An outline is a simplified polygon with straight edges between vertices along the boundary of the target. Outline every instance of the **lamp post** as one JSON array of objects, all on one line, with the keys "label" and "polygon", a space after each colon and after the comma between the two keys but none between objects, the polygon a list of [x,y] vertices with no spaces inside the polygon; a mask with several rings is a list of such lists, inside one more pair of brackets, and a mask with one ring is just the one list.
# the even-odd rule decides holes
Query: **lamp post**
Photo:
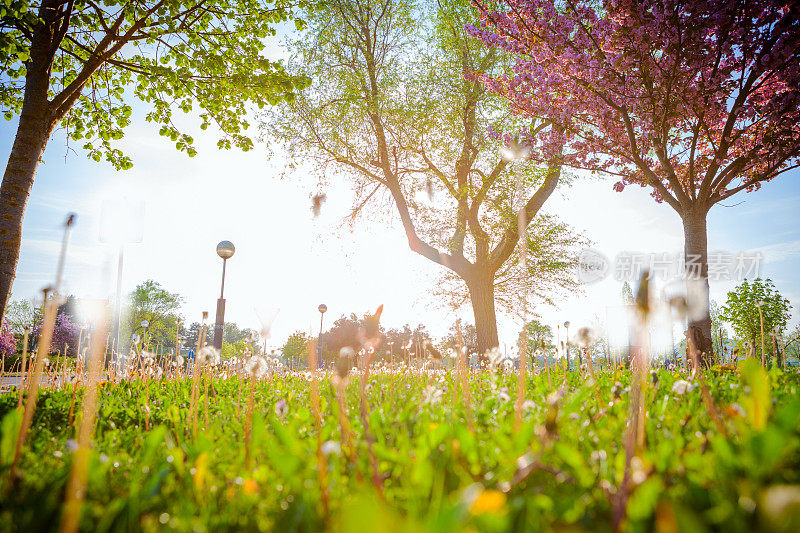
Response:
[{"label": "lamp post", "polygon": [[318,310],[320,313],[320,325],[318,337],[317,348],[317,366],[319,367],[320,360],[321,356],[321,333],[323,324],[323,320],[324,314],[327,310],[327,305],[323,303],[318,306]]},{"label": "lamp post", "polygon": [[564,326],[566,330],[566,350],[567,366],[567,370],[570,370],[570,364],[569,343],[569,330],[570,322],[568,321],[564,321]]},{"label": "lamp post", "polygon": [[143,329],[142,342],[142,348],[144,349],[145,346],[147,341],[146,339],[147,329],[149,326],[149,321],[145,320],[143,320],[140,325]]},{"label": "lamp post", "polygon": [[216,246],[216,251],[219,257],[223,259],[222,277],[220,297],[217,302],[214,337],[213,343],[214,349],[221,350],[222,346],[224,329],[224,314],[225,310],[224,287],[226,267],[227,260],[235,254],[235,246],[229,241],[222,241]]},{"label": "lamp post", "polygon": [[122,282],[125,244],[142,242],[143,238],[144,212],[144,202],[130,202],[125,199],[106,200],[102,205],[99,241],[111,244],[116,247],[118,252],[116,294],[114,310],[112,354],[110,358],[106,360],[106,364],[116,364],[117,359],[121,352],[121,320]]}]

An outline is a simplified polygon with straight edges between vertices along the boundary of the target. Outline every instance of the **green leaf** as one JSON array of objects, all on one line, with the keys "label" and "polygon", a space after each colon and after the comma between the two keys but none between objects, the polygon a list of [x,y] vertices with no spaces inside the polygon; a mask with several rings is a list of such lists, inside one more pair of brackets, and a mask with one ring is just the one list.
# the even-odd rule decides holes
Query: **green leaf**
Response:
[{"label": "green leaf", "polygon": [[22,421],[22,412],[17,409],[12,409],[4,416],[0,425],[0,465],[10,465],[13,460],[15,452],[17,440]]},{"label": "green leaf", "polygon": [[743,361],[740,365],[741,376],[743,384],[749,387],[749,393],[744,397],[743,404],[748,421],[753,429],[757,431],[763,430],[766,426],[771,406],[771,402],[769,377],[765,369],[753,358]]}]

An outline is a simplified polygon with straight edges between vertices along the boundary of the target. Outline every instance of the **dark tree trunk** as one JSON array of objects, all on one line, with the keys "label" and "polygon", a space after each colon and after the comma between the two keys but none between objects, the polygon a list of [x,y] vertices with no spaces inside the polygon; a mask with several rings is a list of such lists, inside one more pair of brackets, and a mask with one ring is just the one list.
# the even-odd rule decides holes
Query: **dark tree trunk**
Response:
[{"label": "dark tree trunk", "polygon": [[694,296],[703,298],[704,311],[695,316],[689,316],[687,335],[692,338],[699,353],[703,364],[712,364],[714,359],[708,296],[709,292],[708,272],[707,235],[707,208],[698,207],[684,213],[682,217],[684,226],[685,240],[685,265],[687,280],[697,280],[702,293]]},{"label": "dark tree trunk", "polygon": [[16,135],[0,188],[0,307],[0,321],[3,316],[12,288],[19,256],[23,217],[38,165],[55,123],[50,112],[48,99],[52,62],[68,21],[64,13],[65,3],[53,0],[42,2],[39,11],[40,22],[34,28],[30,51],[30,58],[27,62],[23,103]]},{"label": "dark tree trunk", "polygon": [[477,336],[477,346],[480,358],[487,350],[499,346],[494,297],[494,274],[482,272],[467,281],[474,317]]},{"label": "dark tree trunk", "polygon": [[40,158],[45,148],[48,136],[45,125],[35,117],[29,117],[22,113],[17,132],[0,188],[0,304],[4,313],[12,288],[20,250],[22,222],[26,206]]}]

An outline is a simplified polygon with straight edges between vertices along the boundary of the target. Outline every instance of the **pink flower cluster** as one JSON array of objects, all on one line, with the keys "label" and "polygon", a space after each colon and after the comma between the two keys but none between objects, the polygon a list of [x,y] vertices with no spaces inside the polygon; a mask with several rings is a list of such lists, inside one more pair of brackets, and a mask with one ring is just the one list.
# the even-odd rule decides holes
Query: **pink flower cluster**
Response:
[{"label": "pink flower cluster", "polygon": [[12,355],[16,352],[17,345],[15,337],[9,329],[4,326],[0,331],[0,356],[5,357]]},{"label": "pink flower cluster", "polygon": [[505,97],[516,114],[549,121],[559,126],[545,133],[545,144],[555,146],[565,140],[564,162],[570,166],[618,175],[617,192],[629,184],[651,186],[657,201],[667,200],[676,208],[701,200],[707,207],[739,191],[757,189],[761,184],[800,163],[800,2],[759,0],[744,3],[725,0],[689,0],[681,3],[670,0],[611,0],[600,3],[588,0],[503,0],[499,12],[476,0],[482,15],[479,24],[466,26],[471,35],[514,56],[513,72],[499,76],[472,74],[493,91]]},{"label": "pink flower cluster", "polygon": [[[55,322],[50,345],[50,353],[62,352],[67,347],[68,354],[74,356],[77,354],[80,330],[80,326],[72,322],[69,315],[63,313],[58,315]],[[41,325],[33,330],[33,337],[38,341]]]}]

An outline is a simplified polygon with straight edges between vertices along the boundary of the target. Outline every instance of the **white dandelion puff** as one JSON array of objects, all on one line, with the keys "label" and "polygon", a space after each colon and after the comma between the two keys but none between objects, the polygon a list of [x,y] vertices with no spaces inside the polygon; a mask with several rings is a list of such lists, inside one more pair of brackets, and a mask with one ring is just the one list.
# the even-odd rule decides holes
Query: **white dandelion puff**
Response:
[{"label": "white dandelion puff", "polygon": [[217,365],[220,361],[220,354],[218,350],[212,346],[205,346],[198,352],[197,356],[197,360],[198,364],[205,365],[213,366]]},{"label": "white dandelion puff", "polygon": [[323,455],[327,457],[332,454],[336,454],[336,455],[340,454],[341,450],[341,445],[335,441],[329,440],[324,443],[319,447]]},{"label": "white dandelion puff", "polygon": [[673,383],[672,392],[678,395],[683,395],[687,393],[692,391],[694,387],[689,381],[683,380],[678,380]]},{"label": "white dandelion puff", "polygon": [[259,356],[251,356],[245,364],[245,371],[250,375],[254,377],[258,378],[262,376],[267,372],[268,366],[267,362],[263,357]]}]

